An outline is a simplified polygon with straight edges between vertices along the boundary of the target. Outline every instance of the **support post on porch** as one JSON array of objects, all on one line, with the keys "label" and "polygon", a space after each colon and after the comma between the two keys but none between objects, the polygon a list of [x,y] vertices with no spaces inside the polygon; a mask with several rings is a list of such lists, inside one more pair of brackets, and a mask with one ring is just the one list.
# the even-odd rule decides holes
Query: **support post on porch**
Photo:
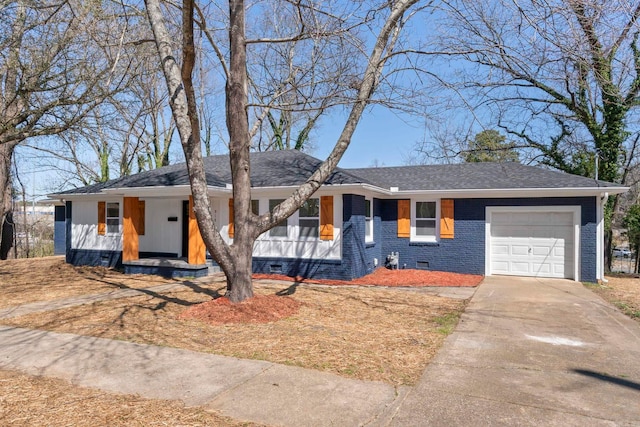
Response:
[{"label": "support post on porch", "polygon": [[123,204],[123,262],[125,262],[139,259],[139,236],[137,228],[139,223],[140,216],[139,207],[139,199],[136,197],[124,197]]},{"label": "support post on porch", "polygon": [[201,236],[193,208],[193,197],[189,196],[189,228],[188,242],[189,246],[188,251],[188,264],[205,264],[206,260],[206,248],[203,240]]}]

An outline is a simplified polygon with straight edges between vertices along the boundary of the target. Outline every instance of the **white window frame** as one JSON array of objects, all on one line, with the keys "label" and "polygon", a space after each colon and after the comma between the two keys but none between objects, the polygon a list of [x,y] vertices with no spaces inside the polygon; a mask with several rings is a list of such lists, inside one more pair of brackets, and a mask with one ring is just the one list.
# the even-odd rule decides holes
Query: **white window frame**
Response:
[{"label": "white window frame", "polygon": [[[374,231],[373,198],[365,198],[365,242],[369,243],[374,242]],[[369,211],[368,213],[366,207],[368,201],[369,205]]]},{"label": "white window frame", "polygon": [[[274,228],[278,227],[278,225],[268,231],[268,235],[270,239],[280,239],[284,240],[290,238],[290,232],[289,219],[292,219],[292,216],[281,221],[281,222],[285,223],[281,226],[286,226],[286,236],[276,236],[272,235],[272,232]],[[286,199],[282,198],[275,198],[271,199],[272,198],[268,199],[268,203],[267,205],[270,212],[272,208],[270,203],[273,201],[277,201],[276,205],[280,203]]]},{"label": "white window frame", "polygon": [[[306,216],[300,216],[300,210],[296,211],[297,217],[297,235],[299,240],[319,240],[320,236],[320,226],[321,204],[321,197],[312,198],[314,197],[308,199],[305,203],[306,203],[310,200],[317,200],[318,206],[318,214],[316,217]],[[300,220],[315,220],[317,223],[317,236],[304,236],[300,233],[302,228],[300,224]]]},{"label": "white window frame", "polygon": [[[440,230],[440,220],[441,216],[440,205],[440,199],[417,199],[411,199],[411,223],[410,240],[417,242],[436,242],[439,240]],[[434,235],[427,236],[417,235],[416,218],[417,213],[416,210],[416,203],[421,202],[435,203],[436,208],[434,221],[435,219]]]},{"label": "white window frame", "polygon": [[[116,235],[120,234],[120,224],[121,224],[120,220],[121,216],[120,211],[120,202],[105,202],[105,235]],[[118,216],[109,216],[109,206],[114,204],[117,205]],[[115,227],[117,229],[113,230],[110,227],[110,220],[113,221],[113,220],[117,221],[117,225],[111,225],[111,227]]]}]

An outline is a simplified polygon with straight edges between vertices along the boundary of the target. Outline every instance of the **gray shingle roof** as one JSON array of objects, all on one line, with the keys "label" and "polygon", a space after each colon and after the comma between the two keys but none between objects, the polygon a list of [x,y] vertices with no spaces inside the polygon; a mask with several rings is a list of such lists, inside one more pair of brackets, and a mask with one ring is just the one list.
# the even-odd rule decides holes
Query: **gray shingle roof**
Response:
[{"label": "gray shingle roof", "polygon": [[[398,187],[400,191],[463,190],[522,189],[607,188],[621,188],[621,185],[568,174],[544,168],[524,165],[514,162],[506,163],[472,163],[349,169],[337,168],[324,184],[368,184],[388,190],[392,187]],[[295,186],[303,183],[321,163],[321,160],[295,150],[251,153],[252,187],[259,187]],[[173,165],[81,188],[66,191],[58,194],[92,194],[106,189],[190,185],[185,163]],[[227,155],[218,155],[204,158],[208,186],[223,187],[231,183],[229,160]]]},{"label": "gray shingle roof", "polygon": [[[250,153],[252,187],[294,186],[302,184],[316,169],[322,162],[315,158],[295,150],[286,150],[257,153]],[[146,187],[190,185],[185,163],[181,163],[143,172],[138,174],[63,192],[56,194],[86,194],[97,193],[107,189]],[[204,158],[205,169],[208,186],[223,187],[232,182],[228,155],[217,155]],[[337,168],[324,183],[327,184],[355,184],[362,183],[363,179],[355,176],[347,171]]]},{"label": "gray shingle roof", "polygon": [[514,162],[500,163],[467,163],[443,165],[430,165],[372,168],[347,169],[352,173],[377,186],[387,189],[398,186],[400,191],[457,190],[489,189],[568,188],[622,187],[621,185],[592,179],[534,166],[529,166]]}]

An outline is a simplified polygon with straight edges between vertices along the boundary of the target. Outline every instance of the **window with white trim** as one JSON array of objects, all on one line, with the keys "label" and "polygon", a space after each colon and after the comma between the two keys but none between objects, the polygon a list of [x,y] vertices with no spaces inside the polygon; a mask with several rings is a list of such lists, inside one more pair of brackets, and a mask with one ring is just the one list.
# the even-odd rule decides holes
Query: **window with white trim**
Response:
[{"label": "window with white trim", "polygon": [[300,238],[319,238],[320,210],[320,198],[310,198],[300,208],[298,212],[298,234]]},{"label": "window with white trim", "polygon": [[373,204],[371,199],[365,199],[365,242],[373,242],[373,217],[372,210]]},{"label": "window with white trim", "polygon": [[[288,237],[288,219],[285,219],[280,222],[276,226],[269,230],[269,237]],[[284,199],[269,199],[269,209],[270,213],[276,206],[284,201]]]},{"label": "window with white trim", "polygon": [[252,199],[251,202],[251,210],[253,214],[258,215],[259,215],[259,200],[255,199]]},{"label": "window with white trim", "polygon": [[106,234],[116,234],[120,233],[120,213],[119,202],[107,202],[106,205]]},{"label": "window with white trim", "polygon": [[412,240],[421,241],[437,241],[438,209],[438,205],[436,201],[412,201],[412,213],[411,236]]}]

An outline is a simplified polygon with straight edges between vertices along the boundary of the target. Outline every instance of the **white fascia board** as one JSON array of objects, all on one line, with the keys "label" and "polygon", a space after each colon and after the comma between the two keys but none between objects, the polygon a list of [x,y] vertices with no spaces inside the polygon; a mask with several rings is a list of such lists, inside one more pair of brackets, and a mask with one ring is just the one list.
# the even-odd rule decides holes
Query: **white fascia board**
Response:
[{"label": "white fascia board", "polygon": [[606,194],[619,194],[628,191],[630,187],[571,187],[569,188],[531,188],[509,189],[483,189],[441,190],[409,191],[401,191],[390,193],[396,197],[409,198],[413,196],[425,196],[455,198],[530,198],[549,197],[588,197],[603,196]]},{"label": "white fascia board", "polygon": [[[182,185],[180,186],[136,187],[118,188],[106,189],[100,192],[96,193],[51,194],[46,197],[55,200],[80,200],[95,199],[118,196],[123,197],[188,197],[191,193],[191,189],[189,185]],[[208,194],[211,196],[222,194],[226,195],[231,194],[232,190],[219,187],[208,187]]]},{"label": "white fascia board", "polygon": [[[166,186],[144,187],[117,188],[104,190],[104,194],[116,194],[124,196],[141,197],[166,197],[177,196],[186,197],[192,194],[190,185],[181,185],[179,186]],[[219,194],[223,194],[227,195],[232,193],[231,188],[215,187],[209,186],[207,191],[210,196]]]},{"label": "white fascia board", "polygon": [[[391,193],[387,190],[368,184],[333,184],[331,185],[323,185],[316,191],[319,192],[327,191],[332,193],[348,191],[358,193],[362,193],[374,191],[375,192],[390,195]],[[295,186],[272,186],[252,187],[251,191],[257,193],[264,192],[283,191],[287,190],[292,192],[301,186],[297,185]]]}]

